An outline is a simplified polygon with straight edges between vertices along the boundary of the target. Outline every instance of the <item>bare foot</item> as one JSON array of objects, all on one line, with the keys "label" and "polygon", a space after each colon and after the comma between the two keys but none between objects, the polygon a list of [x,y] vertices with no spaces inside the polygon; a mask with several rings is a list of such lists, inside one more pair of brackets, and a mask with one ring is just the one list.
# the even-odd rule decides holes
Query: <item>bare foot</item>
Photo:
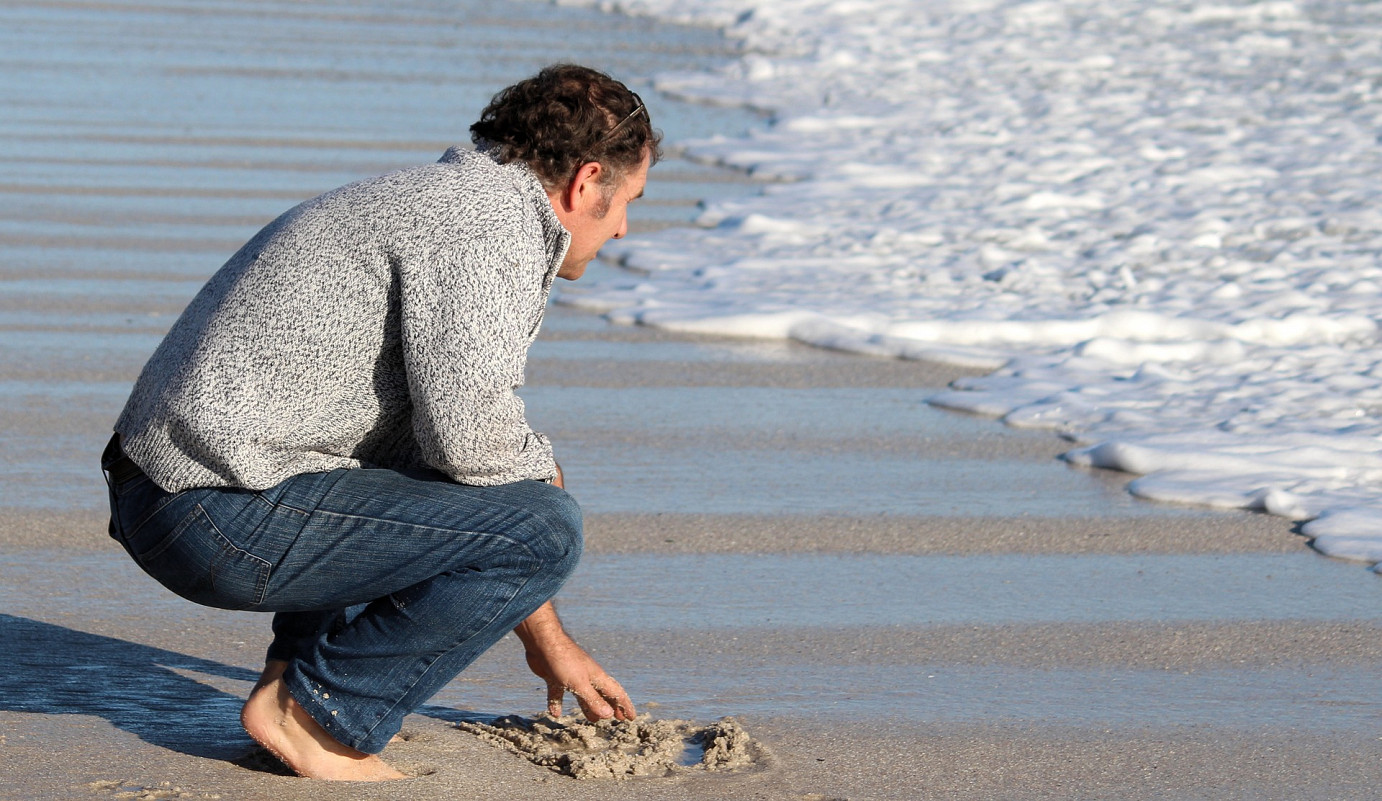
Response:
[{"label": "bare foot", "polygon": [[[288,665],[288,661],[274,660],[266,660],[265,666],[254,688],[255,691],[281,677],[286,671]],[[389,741],[390,744],[403,742],[402,734],[395,734]]]},{"label": "bare foot", "polygon": [[304,777],[343,781],[380,781],[407,778],[375,755],[360,752],[336,741],[293,699],[282,679],[280,675],[255,686],[241,713],[242,725],[253,739],[272,753],[293,771]]}]

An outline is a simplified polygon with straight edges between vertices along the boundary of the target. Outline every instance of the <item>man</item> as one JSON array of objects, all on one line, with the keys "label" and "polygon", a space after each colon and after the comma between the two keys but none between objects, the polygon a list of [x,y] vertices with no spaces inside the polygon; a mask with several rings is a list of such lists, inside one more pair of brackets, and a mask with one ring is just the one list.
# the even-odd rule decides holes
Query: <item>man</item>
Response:
[{"label": "man", "polygon": [[638,96],[601,72],[563,64],[496,94],[471,131],[476,151],[452,148],[438,162],[351,184],[299,205],[264,228],[216,273],[180,317],[140,375],[102,462],[111,486],[111,533],[150,576],[191,601],[220,608],[276,612],[266,666],[241,715],[247,732],[300,775],[339,780],[384,780],[403,776],[377,757],[403,719],[511,629],[519,636],[530,668],[547,683],[549,712],[560,715],[564,692],[571,691],[588,718],[630,719],[635,711],[625,691],[564,632],[550,601],[575,565],[581,550],[581,511],[566,492],[548,440],[528,427],[517,388],[554,279],[576,280],[607,239],[625,236],[627,205],[641,194],[661,140]]}]

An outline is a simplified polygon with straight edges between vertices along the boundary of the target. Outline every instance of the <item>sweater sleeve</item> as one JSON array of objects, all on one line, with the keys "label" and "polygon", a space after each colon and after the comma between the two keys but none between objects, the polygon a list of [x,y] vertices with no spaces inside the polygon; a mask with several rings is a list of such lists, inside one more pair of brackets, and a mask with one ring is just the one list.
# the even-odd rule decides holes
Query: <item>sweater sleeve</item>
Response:
[{"label": "sweater sleeve", "polygon": [[504,243],[490,239],[449,258],[423,259],[399,269],[402,349],[411,399],[414,434],[425,462],[460,483],[487,487],[527,479],[550,479],[557,473],[551,447],[545,436],[532,431],[526,422],[523,403],[514,390],[522,384],[528,346],[543,305],[542,275],[505,251]]}]

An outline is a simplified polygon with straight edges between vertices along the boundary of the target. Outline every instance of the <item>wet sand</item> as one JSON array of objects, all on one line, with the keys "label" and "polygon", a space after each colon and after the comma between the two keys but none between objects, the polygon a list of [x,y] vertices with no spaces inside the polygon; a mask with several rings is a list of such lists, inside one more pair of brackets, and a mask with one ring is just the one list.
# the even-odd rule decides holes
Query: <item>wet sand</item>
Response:
[{"label": "wet sand", "polygon": [[[1312,554],[1284,521],[1259,515],[1176,508],[1123,500],[1121,478],[1070,469],[1054,458],[1062,444],[1042,434],[1006,431],[990,421],[943,415],[939,426],[906,432],[942,443],[969,424],[990,426],[992,446],[958,445],[919,459],[944,472],[946,458],[993,461],[1017,488],[1071,482],[1069,514],[942,514],[793,514],[797,486],[781,484],[781,514],[666,512],[652,495],[639,511],[602,511],[599,492],[588,504],[588,556],[560,599],[567,622],[654,718],[708,723],[733,714],[766,751],[755,767],[732,772],[578,782],[455,728],[458,722],[539,711],[542,687],[522,669],[518,645],[510,637],[444,690],[385,755],[419,777],[398,788],[322,786],[264,771],[234,717],[267,642],[265,616],[202,609],[176,599],[145,579],[104,537],[96,512],[83,517],[10,509],[2,553],[3,638],[19,644],[0,665],[0,726],[14,797],[360,798],[642,798],[895,799],[928,798],[1368,798],[1382,775],[1376,724],[1382,650],[1373,576]],[[566,358],[561,382],[539,383],[570,409],[594,388],[611,398],[642,387],[672,388],[679,370],[726,348],[763,368],[712,389],[823,390],[802,376],[842,363],[837,355],[787,347],[675,338],[689,361],[630,359],[579,384],[580,358]],[[600,420],[570,418],[568,454],[587,446],[615,455],[631,442],[684,454],[691,446],[659,439],[672,423],[665,408],[620,408],[617,437],[602,441]],[[878,465],[897,459],[860,439],[869,421],[845,420],[836,444],[823,426],[815,443],[790,452],[826,491],[835,459],[857,447]],[[745,442],[733,419],[700,421],[702,452],[753,449],[781,453],[772,441]],[[699,497],[707,508],[724,502],[694,461],[677,465],[684,486],[671,505]],[[900,382],[897,363],[851,359],[855,389],[874,367],[880,393]],[[556,343],[567,326],[586,330],[590,319],[556,307],[548,326]],[[585,341],[626,343],[645,332],[609,328]],[[785,433],[817,424],[782,416],[776,426]],[[780,367],[792,386],[771,388]],[[573,487],[590,483],[581,470],[572,470]],[[688,389],[706,385],[688,368]]]},{"label": "wet sand", "polygon": [[[534,425],[550,434],[587,515],[587,557],[558,602],[571,629],[654,718],[710,723],[732,714],[766,750],[751,768],[619,781],[573,780],[457,729],[456,723],[539,711],[544,697],[511,636],[440,693],[385,756],[419,777],[393,786],[330,786],[276,774],[239,729],[236,716],[269,641],[267,616],[196,608],[143,577],[105,534],[104,494],[95,461],[138,368],[196,287],[256,227],[291,202],[363,173],[434,158],[450,120],[428,120],[405,135],[381,121],[343,123],[352,91],[393,110],[412,102],[395,86],[436,87],[446,37],[429,38],[408,69],[409,47],[450,11],[419,4],[379,51],[349,52],[382,24],[375,12],[348,4],[312,19],[289,13],[281,36],[299,36],[305,63],[272,75],[199,53],[201,32],[159,57],[157,25],[185,12],[83,4],[63,25],[117,30],[167,79],[141,85],[188,103],[198,85],[244,93],[290,85],[302,71],[314,94],[290,129],[262,117],[234,124],[244,97],[229,94],[225,109],[192,106],[215,124],[182,131],[173,104],[150,116],[133,90],[99,114],[34,106],[14,81],[2,88],[18,115],[0,126],[0,145],[15,173],[0,189],[0,643],[0,798],[410,798],[616,799],[1375,798],[1381,777],[1382,587],[1370,573],[1317,557],[1283,519],[1136,502],[1124,491],[1125,476],[1073,469],[1056,460],[1068,442],[926,407],[923,399],[965,372],[941,365],[853,357],[786,344],[666,335],[554,307],[532,356],[525,395]],[[659,34],[637,22],[515,4],[526,12],[494,23],[486,34],[522,53],[569,31],[615,33],[587,50],[638,43],[614,65],[645,72],[727,55],[731,49],[703,33]],[[691,218],[698,195],[753,189],[741,179],[673,159],[655,171],[651,229]],[[63,38],[53,12],[35,4],[8,11],[38,39],[9,47],[28,75],[67,75],[41,49],[116,49],[103,39]],[[248,2],[240,12],[215,11],[218,37],[244,38],[285,7]],[[378,82],[352,60],[381,52],[398,58]],[[741,124],[731,118],[668,109],[710,129]],[[502,84],[498,69],[474,79],[474,93]]]}]

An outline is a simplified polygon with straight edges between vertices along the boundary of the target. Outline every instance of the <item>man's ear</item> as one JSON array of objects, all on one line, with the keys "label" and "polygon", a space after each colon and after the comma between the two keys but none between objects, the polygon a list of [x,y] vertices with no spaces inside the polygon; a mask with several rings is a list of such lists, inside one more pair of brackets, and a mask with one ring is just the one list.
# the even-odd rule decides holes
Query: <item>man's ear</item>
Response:
[{"label": "man's ear", "polygon": [[602,196],[600,189],[599,182],[603,174],[603,166],[598,162],[587,162],[581,166],[573,176],[562,194],[562,201],[566,211],[571,212],[584,209],[588,205],[593,203],[598,205]]}]

